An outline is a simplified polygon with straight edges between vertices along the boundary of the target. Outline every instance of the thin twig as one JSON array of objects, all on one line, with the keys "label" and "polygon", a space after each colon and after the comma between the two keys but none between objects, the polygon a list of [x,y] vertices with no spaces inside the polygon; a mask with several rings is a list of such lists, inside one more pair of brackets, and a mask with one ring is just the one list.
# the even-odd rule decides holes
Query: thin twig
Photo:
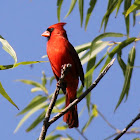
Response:
[{"label": "thin twig", "polygon": [[56,115],[50,120],[49,121],[49,125],[50,125],[60,118],[62,116],[67,112],[74,106],[80,102],[92,89],[96,87],[96,86],[103,77],[107,72],[109,69],[113,64],[115,60],[115,57],[104,69],[97,78],[91,86],[78,98],[76,99],[64,109],[59,113]]},{"label": "thin twig", "polygon": [[[126,134],[140,134],[140,131],[130,130],[131,131],[127,131]],[[103,140],[107,140],[121,133],[119,132],[117,132],[108,137]]]},{"label": "thin twig", "polygon": [[88,140],[81,131],[77,128],[75,128],[78,133],[86,140]]},{"label": "thin twig", "polygon": [[97,110],[99,114],[106,123],[113,129],[117,132],[120,132],[120,130],[113,126],[105,117],[98,109]]},{"label": "thin twig", "polygon": [[114,140],[118,140],[121,136],[125,134],[130,127],[138,120],[140,119],[140,112],[128,125],[124,128],[116,138],[114,138]]},{"label": "thin twig", "polygon": [[50,125],[49,122],[48,122],[53,108],[57,99],[57,97],[59,93],[60,88],[63,86],[62,84],[65,76],[68,71],[68,69],[72,66],[69,64],[65,65],[63,65],[61,72],[61,76],[58,82],[57,83],[57,87],[55,91],[51,101],[48,108],[47,112],[45,116],[45,120],[44,118],[42,129],[40,135],[39,140],[44,140],[46,135],[47,130]]}]

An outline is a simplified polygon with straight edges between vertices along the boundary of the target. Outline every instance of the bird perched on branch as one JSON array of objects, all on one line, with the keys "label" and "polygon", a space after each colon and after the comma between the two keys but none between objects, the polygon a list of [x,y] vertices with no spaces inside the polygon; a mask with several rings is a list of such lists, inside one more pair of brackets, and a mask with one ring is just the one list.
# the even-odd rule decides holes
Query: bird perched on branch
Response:
[{"label": "bird perched on branch", "polygon": [[[63,27],[66,23],[59,23],[52,25],[41,35],[48,38],[47,47],[47,53],[53,72],[55,77],[57,81],[58,81],[61,75],[61,66],[65,64],[71,64],[72,66],[67,74],[64,79],[64,82],[66,86],[66,107],[73,101],[76,99],[77,89],[79,81],[79,76],[81,81],[83,86],[84,86],[84,74],[82,66],[79,58],[77,53],[71,43],[69,41],[66,32]],[[69,128],[78,127],[79,124],[77,110],[77,106],[75,106],[65,114],[63,120],[68,124]]]}]

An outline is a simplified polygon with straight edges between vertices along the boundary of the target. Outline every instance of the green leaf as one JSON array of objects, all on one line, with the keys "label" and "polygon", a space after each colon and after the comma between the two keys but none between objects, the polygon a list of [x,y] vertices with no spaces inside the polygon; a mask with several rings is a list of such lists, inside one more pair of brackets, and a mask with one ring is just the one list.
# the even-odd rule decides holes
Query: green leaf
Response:
[{"label": "green leaf", "polygon": [[13,68],[14,67],[18,67],[20,65],[29,65],[37,63],[42,63],[47,62],[49,61],[27,61],[23,62],[20,62],[15,64],[9,65],[0,65],[0,70],[4,70]]},{"label": "green leaf", "polygon": [[61,8],[63,1],[64,0],[57,0],[57,16],[59,23],[60,21],[61,9]]},{"label": "green leaf", "polygon": [[89,70],[85,75],[85,78],[89,76],[94,70],[95,69],[98,67],[105,58],[107,56],[107,52],[99,61],[95,66],[94,64],[94,67]]},{"label": "green leaf", "polygon": [[121,51],[117,53],[117,59],[120,66],[123,72],[124,76],[125,76],[126,69],[126,65],[122,58],[121,57],[122,52]]},{"label": "green leaf", "polygon": [[87,28],[87,26],[91,15],[97,1],[98,0],[90,0],[90,4],[89,2],[90,7],[88,9],[85,22],[85,31]]},{"label": "green leaf", "polygon": [[136,20],[136,10],[134,10],[133,13],[133,26],[135,26]]},{"label": "green leaf", "polygon": [[95,116],[91,115],[87,122],[83,127],[82,129],[82,133],[86,132],[85,131],[91,123],[94,117]]},{"label": "green leaf", "polygon": [[38,87],[35,87],[31,89],[31,91],[32,93],[40,91],[42,91],[42,89]]},{"label": "green leaf", "polygon": [[69,16],[71,13],[72,12],[77,0],[71,0],[71,4],[68,12],[65,17],[65,18]]},{"label": "green leaf", "polygon": [[43,102],[47,100],[47,97],[40,95],[39,95],[34,98],[32,100],[27,106],[28,107],[25,107],[22,111],[17,114],[17,116],[20,115],[24,114],[30,110],[31,110],[35,107],[42,103]]},{"label": "green leaf", "polygon": [[17,106],[8,95],[4,89],[0,81],[0,94],[5,98],[13,105],[19,110],[19,108]]},{"label": "green leaf", "polygon": [[140,12],[139,11],[136,15],[136,16],[140,16]]},{"label": "green leaf", "polygon": [[[15,62],[16,65],[17,61],[17,57],[16,54],[14,50],[6,40],[0,35],[0,42],[2,43],[3,47],[4,50],[12,56]],[[14,65],[13,66],[14,68]]]},{"label": "green leaf", "polygon": [[110,14],[114,11],[117,6],[118,0],[114,0],[113,2],[112,0],[108,2],[108,7],[106,12],[103,18],[101,24],[100,29],[100,31],[103,25],[104,22],[104,32],[105,32],[108,21]]},{"label": "green leaf", "polygon": [[126,93],[129,94],[127,93],[129,88],[130,88],[130,82],[132,75],[133,68],[134,64],[135,56],[135,47],[132,47],[132,48],[129,53],[128,58],[128,62],[125,74],[125,79],[122,91],[118,102],[115,109],[116,110],[122,101],[125,95],[127,96],[129,95],[126,95]]},{"label": "green leaf", "polygon": [[81,85],[77,92],[77,97],[78,97],[82,94],[83,90],[83,86]]},{"label": "green leaf", "polygon": [[56,140],[58,138],[62,137],[62,135],[58,134],[53,136],[52,135],[48,135],[46,138],[45,136],[45,140]]},{"label": "green leaf", "polygon": [[62,126],[58,126],[57,125],[56,130],[62,130],[60,131],[65,130],[69,127],[66,125]]},{"label": "green leaf", "polygon": [[18,130],[29,117],[42,108],[47,107],[45,106],[49,103],[48,102],[44,102],[40,104],[35,107],[31,110],[23,117],[14,131],[15,134]]},{"label": "green leaf", "polygon": [[42,122],[45,117],[46,112],[44,110],[34,121],[26,130],[26,132],[28,132],[35,128],[40,122]]},{"label": "green leaf", "polygon": [[45,88],[46,83],[47,85],[47,80],[44,70],[42,73],[43,77],[41,78],[42,80],[42,84]]},{"label": "green leaf", "polygon": [[92,115],[95,117],[99,116],[98,115],[97,105],[96,107],[95,103],[93,106],[92,104]]},{"label": "green leaf", "polygon": [[50,79],[50,85],[52,85],[52,83],[55,78],[53,75]]},{"label": "green leaf", "polygon": [[[87,72],[94,67],[96,61],[96,57],[94,57],[88,61],[86,72]],[[89,76],[85,78],[85,84],[87,90],[92,83],[92,80],[93,70],[92,73],[91,72]],[[90,103],[91,91],[86,97],[86,102],[89,114],[90,114]]]},{"label": "green leaf", "polygon": [[118,12],[123,1],[124,0],[118,0],[117,7],[116,16],[114,17],[117,17]]},{"label": "green leaf", "polygon": [[86,43],[75,47],[76,52],[79,54],[79,53],[84,51],[90,48],[91,44],[91,42],[87,43]]},{"label": "green leaf", "polygon": [[92,51],[88,51],[81,59],[81,61],[82,65],[86,63],[88,61],[94,57],[105,48],[106,48],[109,43],[109,41],[97,41],[95,45],[93,47],[91,44]]},{"label": "green leaf", "polygon": [[82,129],[82,133],[86,132],[85,131],[91,123],[93,119],[94,118],[98,116],[97,106],[95,104],[93,105],[92,106],[92,113],[91,113],[89,118],[87,122]]},{"label": "green leaf", "polygon": [[[127,36],[129,36],[129,25],[130,27],[129,14],[126,18],[124,14],[125,22],[126,26]],[[125,0],[124,3],[124,13],[126,13],[126,12],[129,8],[131,5],[131,0]]]},{"label": "green leaf", "polygon": [[89,51],[93,51],[93,50],[98,42],[100,40],[107,37],[123,37],[124,35],[125,34],[111,32],[109,32],[101,34],[94,39],[91,44],[91,50]]},{"label": "green leaf", "polygon": [[19,81],[25,84],[31,85],[42,89],[47,95],[48,93],[48,92],[46,88],[42,85],[41,84],[31,80],[27,80],[21,79],[22,80],[17,80],[15,81]]},{"label": "green leaf", "polygon": [[135,138],[132,140],[140,140],[140,138]]},{"label": "green leaf", "polygon": [[105,63],[105,64],[101,70],[102,71],[107,65],[111,60],[116,53],[119,52],[125,47],[135,41],[136,38],[134,37],[130,38],[129,38],[125,40],[115,47],[108,55],[108,57]]},{"label": "green leaf", "polygon": [[[140,8],[140,0],[135,0],[133,4],[131,5],[127,11],[126,10],[125,17],[126,17],[132,12],[137,9]],[[131,4],[131,3],[130,2],[130,4]]]},{"label": "green leaf", "polygon": [[59,105],[63,104],[65,100],[65,96],[62,97],[57,100],[55,105],[57,105],[55,106]]},{"label": "green leaf", "polygon": [[70,140],[74,140],[70,135],[66,134],[69,139]]},{"label": "green leaf", "polygon": [[84,0],[78,0],[79,8],[80,16],[81,22],[81,26],[82,28],[83,20],[83,16],[84,4]]}]

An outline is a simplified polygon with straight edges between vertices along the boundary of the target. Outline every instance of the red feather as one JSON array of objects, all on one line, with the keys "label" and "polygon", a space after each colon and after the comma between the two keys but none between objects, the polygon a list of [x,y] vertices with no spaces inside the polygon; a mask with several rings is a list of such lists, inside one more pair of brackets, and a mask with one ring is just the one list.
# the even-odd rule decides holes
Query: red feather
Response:
[{"label": "red feather", "polygon": [[[84,86],[84,75],[82,66],[79,58],[77,53],[74,48],[68,40],[66,32],[63,27],[66,23],[58,23],[49,27],[49,28],[41,35],[49,38],[47,45],[47,54],[49,58],[53,72],[57,80],[58,80],[61,75],[61,66],[65,64],[72,64],[72,66],[70,70],[66,76],[64,80],[64,81],[66,84],[66,106],[68,106],[72,101],[76,99],[77,88],[78,86],[79,80],[79,76],[81,81],[83,86]],[[72,109],[65,114],[63,120],[68,124],[69,128],[78,127],[79,123],[78,121],[77,106],[74,106]]]}]

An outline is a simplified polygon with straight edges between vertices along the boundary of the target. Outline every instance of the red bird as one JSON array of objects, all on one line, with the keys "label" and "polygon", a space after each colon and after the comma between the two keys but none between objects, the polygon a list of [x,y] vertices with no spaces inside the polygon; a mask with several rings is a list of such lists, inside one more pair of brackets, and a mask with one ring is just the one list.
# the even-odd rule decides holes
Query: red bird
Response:
[{"label": "red bird", "polygon": [[[72,45],[68,40],[68,38],[66,32],[63,27],[66,23],[58,23],[49,27],[42,35],[43,36],[48,38],[47,47],[47,53],[53,72],[55,77],[58,82],[60,75],[61,77],[61,71],[62,65],[70,63],[72,66],[66,76],[64,80],[64,82],[66,85],[66,107],[72,102],[76,99],[77,88],[78,86],[79,80],[79,76],[81,81],[83,86],[84,86],[84,74],[82,66],[79,58],[77,53]],[[69,128],[78,127],[79,124],[77,110],[77,106],[75,105],[72,109],[65,114],[63,120],[68,124]]]}]

